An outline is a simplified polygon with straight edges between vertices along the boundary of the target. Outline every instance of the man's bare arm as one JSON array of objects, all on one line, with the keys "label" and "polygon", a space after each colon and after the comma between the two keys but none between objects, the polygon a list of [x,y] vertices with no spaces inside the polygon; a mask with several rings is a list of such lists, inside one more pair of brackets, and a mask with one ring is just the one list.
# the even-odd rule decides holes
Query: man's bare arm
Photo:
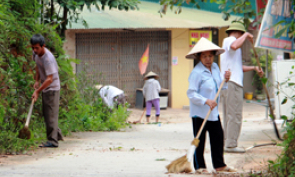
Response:
[{"label": "man's bare arm", "polygon": [[261,68],[260,71],[258,66],[247,66],[243,65],[242,68],[243,68],[243,72],[246,72],[254,70],[257,72],[260,77],[262,77],[264,74],[263,70]]},{"label": "man's bare arm", "polygon": [[247,66],[243,65],[242,68],[243,68],[243,72],[246,72],[250,71],[255,70],[255,67],[257,66]]},{"label": "man's bare arm", "polygon": [[232,48],[230,49],[236,50],[240,48],[241,48],[241,47],[244,43],[247,38],[250,42],[254,43],[253,42],[253,35],[247,32],[244,33],[244,34],[232,43],[230,47]]},{"label": "man's bare arm", "polygon": [[44,81],[40,88],[37,89],[37,90],[39,93],[50,85],[53,81],[53,75],[49,75],[49,77],[48,75],[45,81]]},{"label": "man's bare arm", "polygon": [[39,88],[35,90],[32,96],[32,98],[35,100],[33,101],[37,101],[38,97],[40,92],[49,86],[53,81],[53,75],[49,75],[43,83]]}]

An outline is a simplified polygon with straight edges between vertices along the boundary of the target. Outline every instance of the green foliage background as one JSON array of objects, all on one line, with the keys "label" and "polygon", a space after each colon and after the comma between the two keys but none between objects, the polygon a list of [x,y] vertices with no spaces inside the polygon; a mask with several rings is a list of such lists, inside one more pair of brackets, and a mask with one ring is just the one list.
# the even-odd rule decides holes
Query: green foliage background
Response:
[{"label": "green foliage background", "polygon": [[[257,48],[254,50],[256,50],[259,60],[261,66],[263,71],[266,72],[266,51],[265,49],[261,49]],[[261,79],[257,73],[254,76],[252,84],[255,84],[256,86],[256,94],[262,94],[263,90],[263,83]],[[271,72],[272,68],[271,65],[273,58],[273,54],[272,56],[271,51],[268,52],[268,57],[267,62],[268,60],[267,66],[268,72]],[[257,61],[254,54],[253,50],[251,48],[251,61],[254,66],[258,66],[257,63]]]},{"label": "green foliage background", "polygon": [[46,38],[46,46],[55,56],[59,66],[59,72],[61,83],[61,92],[59,118],[59,125],[64,135],[68,135],[72,131],[89,131],[112,130],[118,130],[126,125],[125,121],[128,117],[127,108],[120,107],[111,113],[104,105],[98,95],[97,90],[93,89],[93,85],[97,84],[90,78],[86,79],[81,76],[75,77],[71,63],[79,60],[69,59],[63,48],[63,43],[54,26],[47,24],[39,24],[38,20],[40,16],[40,6],[37,0],[0,0],[0,95],[1,99],[0,104],[0,153],[20,153],[36,147],[36,145],[42,141],[46,141],[45,127],[42,115],[41,98],[35,103],[29,127],[32,133],[32,138],[29,140],[24,140],[17,138],[18,132],[24,125],[33,92],[35,62],[31,59],[32,52],[29,41],[33,34],[40,33]]}]

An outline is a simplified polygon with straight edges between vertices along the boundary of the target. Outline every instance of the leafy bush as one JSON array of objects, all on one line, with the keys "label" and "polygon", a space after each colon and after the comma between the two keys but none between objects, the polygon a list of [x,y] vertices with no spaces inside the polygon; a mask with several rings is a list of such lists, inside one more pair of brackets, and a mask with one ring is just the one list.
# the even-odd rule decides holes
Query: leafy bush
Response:
[{"label": "leafy bush", "polygon": [[33,90],[35,67],[35,63],[32,59],[32,50],[29,42],[32,35],[38,33],[42,34],[46,40],[46,47],[55,55],[59,68],[59,73],[61,84],[59,119],[59,126],[62,130],[64,135],[68,135],[72,131],[83,131],[118,130],[126,125],[125,121],[128,115],[127,108],[120,108],[111,113],[104,105],[95,90],[89,87],[94,83],[82,83],[77,87],[79,80],[73,72],[71,62],[78,62],[78,60],[70,59],[65,54],[63,47],[63,42],[53,27],[48,24],[45,25],[36,23],[40,15],[40,6],[37,0],[1,0],[0,9],[0,93],[1,98],[0,105],[0,153],[13,153],[25,152],[31,148],[35,148],[37,144],[46,139],[44,122],[42,112],[41,98],[35,103],[29,129],[31,130],[32,136],[30,140],[24,140],[17,138],[18,132],[24,126],[31,101],[31,97]]},{"label": "leafy bush", "polygon": [[[87,76],[84,70],[83,72],[79,73],[77,77],[77,87],[79,91],[80,99],[75,100],[75,104],[77,108],[75,114],[83,123],[84,129],[88,131],[98,131],[113,130],[117,130],[128,125],[125,123],[129,114],[127,110],[130,104],[127,104],[123,107],[119,106],[119,108],[111,110],[104,104],[102,99],[99,94],[98,90],[93,87],[98,84],[103,82],[102,75],[100,73],[101,79],[98,81],[94,80],[95,76]],[[71,129],[71,131],[75,131],[75,129]]]},{"label": "leafy bush", "polygon": [[[286,115],[282,115],[281,118],[286,121],[284,121],[285,127],[283,132],[287,132],[283,135],[284,141],[279,144],[283,149],[281,154],[279,155],[277,159],[273,161],[269,161],[269,167],[267,171],[259,175],[260,176],[275,177],[290,177],[295,176],[295,123],[294,114],[295,104],[293,104],[291,117],[287,117]],[[295,86],[294,88],[295,83],[291,81],[291,77],[294,77],[293,74],[295,72],[294,67],[295,66],[291,66],[292,71],[290,71],[289,75],[290,73],[290,78],[280,84],[278,91],[279,94],[280,92],[284,93],[286,97],[284,99],[281,104],[285,104],[288,101],[295,103],[295,94],[294,96]],[[287,93],[282,90],[282,88],[287,88],[292,90],[294,90],[288,93]]]}]

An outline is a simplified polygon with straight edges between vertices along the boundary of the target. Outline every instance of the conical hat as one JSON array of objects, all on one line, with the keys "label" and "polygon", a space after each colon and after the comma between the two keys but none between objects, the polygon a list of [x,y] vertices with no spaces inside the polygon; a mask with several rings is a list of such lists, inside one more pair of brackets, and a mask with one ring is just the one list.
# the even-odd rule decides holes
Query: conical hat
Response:
[{"label": "conical hat", "polygon": [[104,86],[102,85],[96,85],[95,88],[99,90],[100,89]]},{"label": "conical hat", "polygon": [[197,59],[196,54],[198,53],[210,51],[216,51],[216,55],[217,55],[221,54],[225,52],[225,50],[216,45],[207,39],[202,37],[193,48],[186,56],[187,59]]},{"label": "conical hat", "polygon": [[152,76],[156,78],[160,77],[155,73],[151,71],[147,74],[146,75],[144,78],[147,79],[147,78]]}]

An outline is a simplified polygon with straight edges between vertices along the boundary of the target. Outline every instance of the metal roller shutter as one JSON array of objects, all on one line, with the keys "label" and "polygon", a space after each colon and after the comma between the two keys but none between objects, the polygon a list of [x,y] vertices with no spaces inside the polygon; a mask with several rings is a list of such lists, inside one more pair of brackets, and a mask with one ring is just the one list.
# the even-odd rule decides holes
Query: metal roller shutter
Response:
[{"label": "metal roller shutter", "polygon": [[143,77],[139,74],[138,63],[147,46],[148,42],[150,44],[149,61],[147,72],[152,71],[157,73],[160,77],[159,81],[162,88],[170,88],[170,60],[169,62],[170,54],[170,31],[135,31],[133,32],[110,32],[88,33],[80,33],[76,34],[76,57],[81,60],[81,63],[76,66],[77,73],[84,71],[98,83],[106,84],[115,86],[123,90],[128,96],[128,102],[134,106],[135,102],[135,89],[143,87],[144,82]]}]

